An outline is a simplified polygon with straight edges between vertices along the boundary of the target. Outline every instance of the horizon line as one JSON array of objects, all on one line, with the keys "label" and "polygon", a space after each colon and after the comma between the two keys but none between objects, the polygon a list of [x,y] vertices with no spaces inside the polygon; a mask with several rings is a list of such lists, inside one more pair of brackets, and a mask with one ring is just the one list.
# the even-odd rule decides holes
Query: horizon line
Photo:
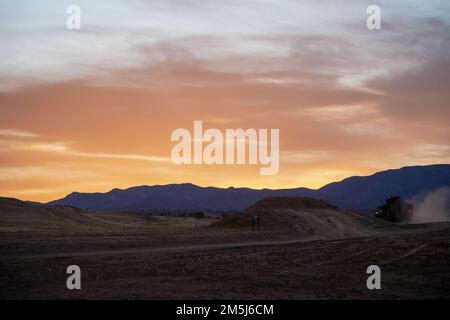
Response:
[{"label": "horizon line", "polygon": [[13,197],[6,197],[0,196],[2,198],[8,198],[28,202],[47,204],[55,201],[63,199],[72,194],[105,194],[115,190],[124,191],[134,188],[145,187],[162,187],[166,186],[187,185],[192,185],[196,187],[203,188],[213,188],[220,189],[224,190],[233,188],[234,189],[247,189],[259,191],[262,190],[283,190],[306,189],[314,191],[319,190],[324,187],[334,183],[342,182],[350,178],[359,177],[370,177],[380,173],[385,172],[404,169],[408,168],[421,167],[444,166],[450,166],[450,164],[446,163],[428,164],[418,165],[414,165],[404,166],[397,168],[391,168],[374,172],[368,175],[359,175],[349,176],[341,180],[333,181],[322,186],[317,188],[300,187],[286,188],[278,188],[274,189],[270,188],[255,188],[243,186],[237,186],[219,187],[210,185],[206,186],[199,185],[191,182],[175,183],[162,184],[144,185],[136,185],[124,188],[113,188],[103,192],[84,192],[74,191],[61,198],[56,199],[45,202],[34,201],[30,200],[26,200]]}]

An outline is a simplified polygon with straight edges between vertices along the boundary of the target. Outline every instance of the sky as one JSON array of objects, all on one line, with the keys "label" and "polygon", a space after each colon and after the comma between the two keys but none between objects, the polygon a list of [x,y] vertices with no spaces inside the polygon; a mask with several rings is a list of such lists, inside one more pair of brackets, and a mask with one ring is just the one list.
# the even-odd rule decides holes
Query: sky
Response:
[{"label": "sky", "polygon": [[[450,162],[450,3],[446,1],[312,1],[275,0],[175,1],[162,0],[96,1],[0,1],[0,195],[38,201],[50,201],[74,192],[101,192],[133,186],[190,182],[201,186],[271,188],[317,187],[355,175],[365,175],[392,168]],[[265,176],[259,174],[260,165],[174,165],[170,159],[172,147],[171,132],[178,127],[193,130],[193,120],[202,120],[205,128],[265,128],[280,129],[280,167],[277,175]],[[381,8],[381,30],[368,30],[366,8],[374,3]],[[67,30],[67,7],[74,4],[81,8],[81,30]]]}]

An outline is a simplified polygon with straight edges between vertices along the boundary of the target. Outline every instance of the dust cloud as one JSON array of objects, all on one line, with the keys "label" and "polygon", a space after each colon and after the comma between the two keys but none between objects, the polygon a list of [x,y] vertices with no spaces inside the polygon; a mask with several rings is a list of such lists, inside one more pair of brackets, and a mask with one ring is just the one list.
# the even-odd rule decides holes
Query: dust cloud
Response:
[{"label": "dust cloud", "polygon": [[450,187],[443,187],[436,190],[425,195],[422,200],[418,201],[412,201],[414,205],[413,216],[411,223],[418,223],[439,222],[450,221]]}]

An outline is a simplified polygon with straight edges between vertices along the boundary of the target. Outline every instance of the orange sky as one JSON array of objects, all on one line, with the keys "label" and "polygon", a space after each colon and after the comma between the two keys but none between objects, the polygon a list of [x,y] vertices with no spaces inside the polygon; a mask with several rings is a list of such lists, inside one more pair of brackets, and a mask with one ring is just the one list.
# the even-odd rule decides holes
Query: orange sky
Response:
[{"label": "orange sky", "polygon": [[[244,186],[258,188],[317,187],[353,175],[365,175],[381,170],[419,164],[450,163],[450,131],[447,126],[450,119],[450,62],[448,56],[450,27],[446,23],[426,20],[428,24],[422,24],[405,33],[399,26],[389,26],[377,36],[360,26],[349,26],[358,34],[350,38],[342,31],[336,34],[309,34],[275,31],[276,36],[250,36],[267,42],[262,48],[256,47],[249,53],[236,53],[223,34],[205,37],[197,34],[141,43],[122,50],[129,54],[114,59],[136,59],[133,64],[110,67],[89,59],[98,56],[97,52],[81,53],[83,41],[73,43],[81,67],[87,70],[73,76],[58,74],[50,79],[42,78],[46,71],[31,69],[24,73],[3,71],[0,96],[0,195],[40,201],[54,200],[73,191],[86,192],[102,191],[130,186],[189,182],[204,186]],[[205,128],[280,128],[280,170],[276,176],[260,176],[259,165],[222,165],[173,165],[169,159],[172,146],[169,135],[176,127],[192,130],[193,120],[202,120]],[[271,46],[288,48],[283,53],[271,54]],[[38,68],[44,62],[30,53],[30,57]],[[63,59],[59,68],[64,72],[69,67],[69,62]],[[359,45],[368,39],[372,42],[366,50]],[[438,44],[430,50],[428,41]],[[215,48],[220,52],[204,52]],[[116,46],[105,42],[104,47]]]}]

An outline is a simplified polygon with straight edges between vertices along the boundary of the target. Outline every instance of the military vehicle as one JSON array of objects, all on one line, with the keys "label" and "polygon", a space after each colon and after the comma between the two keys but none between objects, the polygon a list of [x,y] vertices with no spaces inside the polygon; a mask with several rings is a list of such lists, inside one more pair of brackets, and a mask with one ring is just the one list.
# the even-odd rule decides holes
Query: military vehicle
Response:
[{"label": "military vehicle", "polygon": [[393,222],[404,222],[408,221],[412,218],[413,210],[413,206],[409,203],[397,196],[387,198],[385,204],[378,206],[377,211],[376,209],[375,217],[384,219],[385,220]]}]

